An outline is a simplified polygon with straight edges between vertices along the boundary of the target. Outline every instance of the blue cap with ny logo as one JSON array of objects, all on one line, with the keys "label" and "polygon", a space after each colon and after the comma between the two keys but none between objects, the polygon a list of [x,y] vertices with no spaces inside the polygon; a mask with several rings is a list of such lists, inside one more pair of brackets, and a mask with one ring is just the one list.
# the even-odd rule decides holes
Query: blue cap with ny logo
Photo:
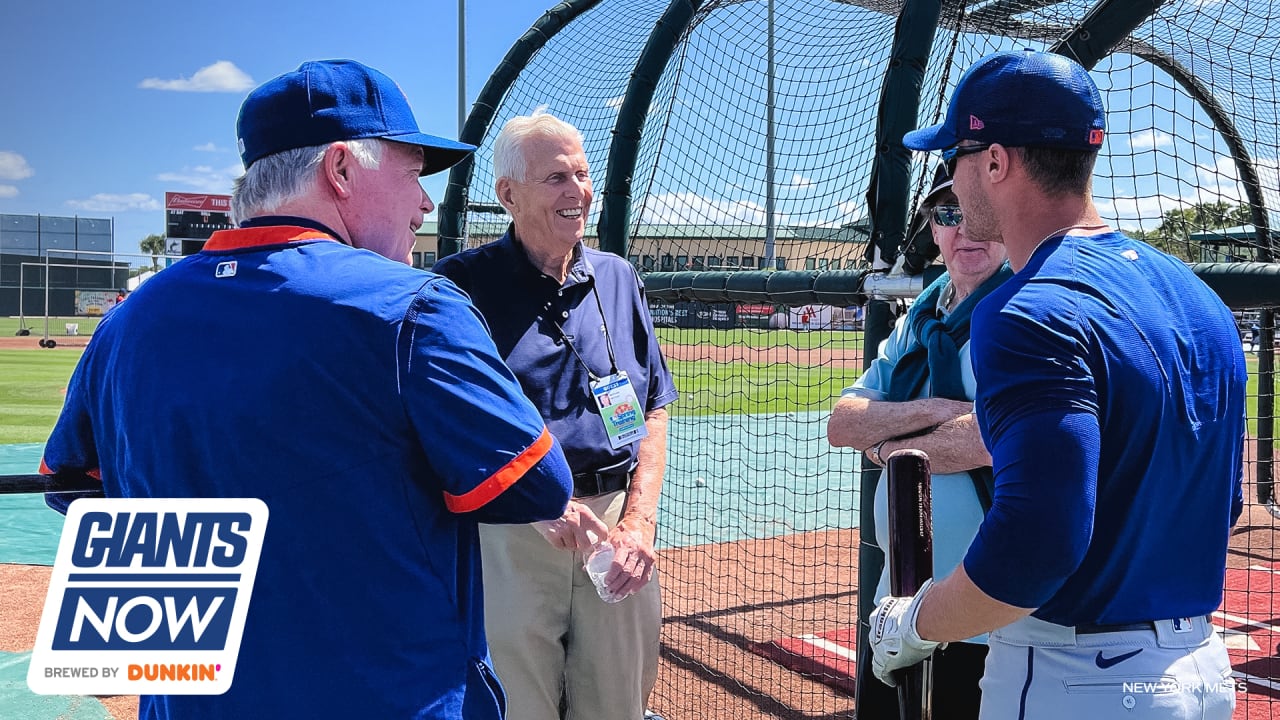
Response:
[{"label": "blue cap with ny logo", "polygon": [[1085,68],[1067,57],[1052,53],[1025,50],[994,53],[979,60],[959,79],[943,123],[905,133],[903,144],[910,149],[924,151],[950,148],[963,140],[1014,147],[1032,146],[1082,150],[1099,150],[1105,137],[1105,113],[1099,91]]},{"label": "blue cap with ny logo", "polygon": [[423,176],[447,169],[475,150],[475,146],[420,132],[404,92],[387,75],[351,59],[304,62],[297,70],[273,78],[251,92],[242,105],[237,123],[238,146],[245,167],[264,157],[295,148],[325,145],[337,141],[374,138],[419,146],[424,150]]}]

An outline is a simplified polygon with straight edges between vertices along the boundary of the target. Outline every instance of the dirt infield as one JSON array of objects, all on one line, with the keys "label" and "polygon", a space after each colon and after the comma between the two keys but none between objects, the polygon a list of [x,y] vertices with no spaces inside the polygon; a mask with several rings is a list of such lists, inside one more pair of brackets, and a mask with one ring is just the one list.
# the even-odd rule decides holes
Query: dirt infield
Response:
[{"label": "dirt infield", "polygon": [[664,611],[660,673],[650,705],[670,720],[696,720],[705,718],[853,718],[853,698],[747,651],[748,645],[788,636],[832,630],[850,625],[856,614],[857,549],[860,535],[856,529],[817,532],[767,539],[680,548],[661,552]]},{"label": "dirt infield", "polygon": [[[44,338],[42,334],[33,334],[28,336],[0,337],[0,349],[15,349],[48,350],[48,348],[43,348],[39,345],[39,341]],[[55,343],[54,351],[69,348],[85,348],[88,343],[88,336],[81,336],[49,336]]]},{"label": "dirt infield", "polygon": [[691,345],[665,345],[660,346],[666,359],[684,361],[705,361],[725,364],[739,362],[763,366],[783,364],[801,367],[828,367],[837,366],[851,368],[861,368],[861,350],[848,348],[822,348],[806,349],[789,346],[754,348],[743,345],[715,345],[711,344]]}]

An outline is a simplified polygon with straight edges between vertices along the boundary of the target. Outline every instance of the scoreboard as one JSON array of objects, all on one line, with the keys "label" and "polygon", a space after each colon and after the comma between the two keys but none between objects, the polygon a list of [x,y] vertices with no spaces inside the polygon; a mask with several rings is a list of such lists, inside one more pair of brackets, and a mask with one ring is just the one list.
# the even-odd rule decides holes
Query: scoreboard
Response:
[{"label": "scoreboard", "polygon": [[165,192],[167,253],[172,254],[190,255],[200,251],[205,242],[215,231],[233,228],[230,216],[230,195]]}]

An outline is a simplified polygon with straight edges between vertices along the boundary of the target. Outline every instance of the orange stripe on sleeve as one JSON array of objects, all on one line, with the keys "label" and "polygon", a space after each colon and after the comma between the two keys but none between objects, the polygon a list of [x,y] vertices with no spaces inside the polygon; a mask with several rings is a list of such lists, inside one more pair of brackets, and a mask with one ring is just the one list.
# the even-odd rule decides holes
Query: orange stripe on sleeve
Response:
[{"label": "orange stripe on sleeve", "polygon": [[[44,459],[42,458],[40,463],[39,474],[48,475],[53,475],[57,474],[53,470],[49,468]],[[84,474],[101,481],[101,473],[99,468],[95,468],[90,470],[84,471]]]},{"label": "orange stripe on sleeve", "polygon": [[542,433],[533,444],[472,490],[462,495],[444,494],[446,506],[452,513],[463,513],[473,511],[487,504],[516,482],[548,453],[552,446],[552,437],[545,425]]}]

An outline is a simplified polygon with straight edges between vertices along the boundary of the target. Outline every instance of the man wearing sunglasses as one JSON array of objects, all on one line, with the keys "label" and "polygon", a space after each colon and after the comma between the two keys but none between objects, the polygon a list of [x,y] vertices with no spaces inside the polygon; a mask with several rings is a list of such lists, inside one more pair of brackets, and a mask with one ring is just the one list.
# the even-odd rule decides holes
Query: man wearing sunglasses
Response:
[{"label": "man wearing sunglasses", "polygon": [[[947,270],[924,291],[880,347],[878,357],[854,385],[843,392],[829,419],[828,438],[832,445],[866,451],[871,461],[882,466],[893,451],[910,447],[928,452],[933,470],[934,577],[941,577],[959,566],[990,503],[990,460],[974,418],[974,379],[969,350],[969,319],[976,304],[1009,276],[1004,246],[994,237],[973,237],[966,227],[948,175],[940,168],[920,207],[919,219],[928,224]],[[934,662],[933,703],[958,720],[978,718],[979,688],[986,653],[985,636],[977,636],[938,652]],[[898,718],[897,692],[866,674],[859,685],[858,711],[861,718]],[[886,482],[883,472],[874,497],[876,543],[889,554]],[[876,589],[876,598],[889,596],[888,561]]]},{"label": "man wearing sunglasses", "polygon": [[1060,55],[1026,51],[997,53],[981,59],[960,79],[943,123],[908,133],[903,144],[915,150],[942,150],[969,232],[1003,239],[1015,275],[987,297],[973,313],[972,358],[977,381],[976,418],[994,464],[994,500],[959,568],[909,598],[885,598],[871,616],[874,672],[880,677],[919,661],[943,643],[991,631],[982,690],[982,719],[1157,718],[1231,718],[1236,690],[1225,648],[1207,617],[1221,603],[1228,535],[1240,513],[1246,370],[1232,315],[1212,291],[1181,262],[1107,227],[1092,201],[1091,174],[1105,134],[1101,96],[1085,68]]}]

